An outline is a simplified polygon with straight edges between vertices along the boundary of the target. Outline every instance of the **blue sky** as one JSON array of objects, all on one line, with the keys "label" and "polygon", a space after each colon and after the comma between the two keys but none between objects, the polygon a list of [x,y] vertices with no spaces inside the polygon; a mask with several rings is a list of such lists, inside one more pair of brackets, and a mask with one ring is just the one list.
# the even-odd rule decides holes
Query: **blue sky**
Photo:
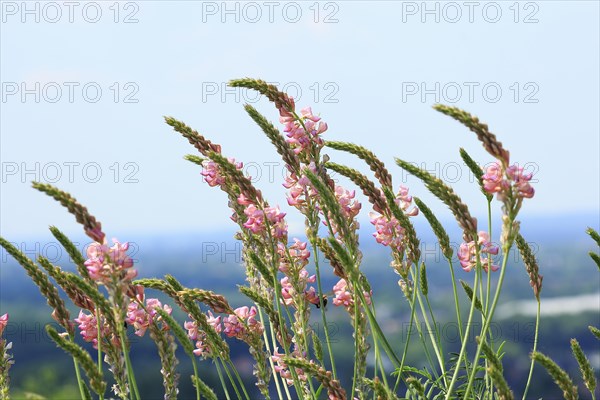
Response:
[{"label": "blue sky", "polygon": [[[299,106],[311,105],[330,126],[324,138],[355,142],[369,147],[386,162],[396,178],[438,210],[442,210],[416,181],[407,177],[393,164],[393,156],[414,162],[449,180],[478,216],[485,205],[460,160],[457,148],[463,147],[482,164],[491,161],[470,131],[430,108],[436,102],[453,104],[480,116],[510,151],[512,159],[535,173],[537,196],[525,204],[523,214],[536,216],[581,213],[599,216],[599,5],[596,1],[474,2],[470,9],[465,3],[364,1],[306,2],[141,2],[79,2],[71,9],[63,2],[2,2],[1,49],[1,155],[0,233],[11,240],[39,234],[52,224],[72,233],[80,230],[64,209],[30,188],[31,180],[46,181],[72,193],[101,220],[109,237],[138,232],[180,232],[194,230],[223,230],[231,225],[224,194],[202,183],[198,169],[181,157],[195,150],[161,121],[164,114],[181,119],[222,146],[225,154],[243,161],[271,203],[287,206],[280,183],[283,167],[272,147],[244,112],[242,105],[248,101],[275,121],[273,105],[249,92],[225,91],[224,83],[232,78],[250,76],[281,84],[297,97]],[[360,163],[331,151],[333,159],[362,167]],[[290,212],[290,224],[299,228],[302,220]]]}]

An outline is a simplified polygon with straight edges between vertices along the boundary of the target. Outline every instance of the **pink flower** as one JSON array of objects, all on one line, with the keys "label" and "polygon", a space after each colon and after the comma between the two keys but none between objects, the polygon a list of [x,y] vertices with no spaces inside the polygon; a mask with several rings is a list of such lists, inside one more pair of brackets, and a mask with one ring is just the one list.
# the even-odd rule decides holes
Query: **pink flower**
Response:
[{"label": "pink flower", "polygon": [[[225,177],[221,174],[219,165],[213,161],[207,160],[202,161],[203,170],[201,174],[205,179],[209,186],[214,187],[223,185],[225,182]],[[232,164],[240,171],[243,167],[243,163],[237,162],[231,157],[228,161]]]},{"label": "pink flower", "polygon": [[253,233],[258,234],[264,233],[266,229],[265,219],[268,221],[271,228],[271,235],[277,239],[284,239],[287,235],[287,224],[284,219],[286,214],[280,211],[279,207],[265,207],[263,211],[250,202],[245,209],[244,212],[248,218],[243,226],[251,230]]},{"label": "pink flower", "polygon": [[1,337],[4,330],[8,323],[9,318],[9,314],[7,313],[1,316],[0,317],[0,335]]},{"label": "pink flower", "polygon": [[506,189],[506,182],[503,178],[503,170],[502,166],[499,162],[495,162],[485,168],[485,172],[482,178],[483,182],[484,190],[491,194],[499,192]]},{"label": "pink flower", "polygon": [[[373,235],[377,242],[394,250],[400,253],[404,252],[404,239],[405,231],[398,220],[394,217],[387,217],[375,212],[369,212],[370,221],[375,227],[376,231]],[[414,207],[409,210],[412,204],[412,196],[408,195],[409,189],[401,185],[394,201],[407,216],[414,216],[418,215],[418,208]]]},{"label": "pink flower", "polygon": [[[208,342],[206,332],[200,331],[195,321],[184,321],[184,327],[188,332],[188,336],[191,340],[196,342],[195,345],[196,349],[192,352],[197,356],[202,357],[208,356],[211,352]],[[214,328],[217,333],[221,333],[222,331],[221,317],[214,317],[213,313],[208,310],[207,322]]]},{"label": "pink flower", "polygon": [[256,307],[252,306],[251,308],[244,306],[234,310],[235,314],[231,315],[224,319],[223,323],[225,328],[224,327],[223,333],[229,337],[235,337],[242,340],[250,333],[241,321],[244,321],[250,331],[252,331],[256,334],[261,334],[263,330],[262,324],[254,318],[256,317],[257,311]]},{"label": "pink flower", "polygon": [[[473,267],[477,265],[477,246],[479,246],[480,260],[479,260],[484,270],[487,272],[489,262],[488,258],[482,256],[484,254],[497,255],[499,249],[490,242],[488,233],[481,230],[478,234],[478,239],[477,244],[473,241],[466,243],[462,243],[458,251],[458,258],[462,267],[466,272],[470,272]],[[492,271],[496,271],[500,268],[496,265],[492,264],[491,267]]]},{"label": "pink flower", "polygon": [[349,191],[340,186],[335,186],[335,195],[341,207],[343,213],[346,218],[351,219],[355,218],[358,214],[361,208],[361,204],[356,200],[354,200],[355,196],[355,191]]},{"label": "pink flower", "polygon": [[188,332],[187,331],[188,337],[192,340],[196,340],[199,336],[199,332],[198,327],[195,321],[185,321],[184,323],[184,327]]},{"label": "pink flower", "polygon": [[105,284],[111,281],[113,275],[117,275],[120,280],[130,281],[137,276],[137,271],[131,268],[133,265],[133,261],[126,253],[129,247],[127,242],[122,244],[113,238],[114,245],[110,248],[105,244],[101,244],[96,242],[89,245],[87,249],[87,254],[88,258],[84,263],[92,279]]},{"label": "pink flower", "polygon": [[[281,377],[286,380],[287,385],[290,386],[294,385],[293,377],[287,366],[283,360],[285,356],[285,353],[281,353],[278,351],[278,347],[275,347],[273,355],[272,354],[271,359],[275,364],[275,371],[280,374]],[[299,380],[304,381],[308,380],[303,370],[297,367],[295,370],[297,376]],[[305,355],[300,354],[300,353],[296,348],[291,354],[291,356],[305,358]]]},{"label": "pink flower", "polygon": [[146,302],[146,311],[135,301],[130,302],[126,316],[126,322],[135,328],[135,334],[138,336],[143,337],[148,327],[149,327],[153,320],[158,320],[160,316],[157,318],[156,308],[161,308],[170,315],[173,309],[167,305],[163,305],[159,300],[154,298],[149,298]]},{"label": "pink flower", "polygon": [[310,257],[310,252],[307,248],[307,243],[301,241],[297,238],[294,238],[294,244],[289,247],[290,256],[300,265],[303,267],[308,264],[308,261]]},{"label": "pink flower", "polygon": [[[352,295],[348,290],[348,286],[345,279],[341,279],[333,286],[333,291],[335,296],[333,300],[334,305],[338,306],[342,305],[348,308],[352,307],[354,305],[354,301]],[[367,304],[371,304],[371,293],[364,292],[365,299],[367,302]]]},{"label": "pink flower", "polygon": [[282,297],[281,301],[286,305],[291,305],[293,302],[293,297],[295,293],[295,291],[292,284],[289,280],[289,277],[285,276],[287,277],[282,278],[280,282],[282,287],[281,292]]},{"label": "pink flower", "polygon": [[506,175],[512,180],[513,184],[517,191],[517,195],[524,198],[532,198],[535,192],[533,188],[529,183],[533,175],[533,173],[525,174],[522,167],[518,167],[517,164],[507,167]]},{"label": "pink flower", "polygon": [[323,146],[323,141],[319,136],[328,129],[327,123],[321,121],[320,117],[313,115],[311,107],[308,107],[301,110],[299,119],[297,119],[293,113],[294,110],[287,110],[284,106],[280,108],[280,121],[284,126],[284,131],[287,137],[286,141],[288,142],[296,154],[305,153],[309,153],[313,147],[319,148]]},{"label": "pink flower", "polygon": [[99,335],[98,330],[98,323],[95,314],[87,314],[82,310],[81,310],[78,317],[73,321],[79,323],[80,334],[86,342],[91,342],[94,348],[97,349],[98,341],[99,337],[108,337],[110,334],[110,327],[102,320],[100,323],[101,331]]},{"label": "pink flower", "polygon": [[404,238],[404,229],[396,218],[392,217],[389,219],[382,215],[373,212],[369,213],[371,219],[371,223],[375,226],[376,231],[373,235],[377,242],[401,253],[404,248],[403,240]]},{"label": "pink flower", "polygon": [[516,197],[523,198],[533,198],[535,191],[529,182],[532,178],[532,173],[525,174],[523,168],[515,164],[507,167],[505,171],[503,165],[498,162],[494,162],[484,169],[483,182],[484,190],[491,194],[496,193],[499,200],[503,201],[511,194]]},{"label": "pink flower", "polygon": [[401,185],[395,199],[396,204],[398,204],[400,208],[404,211],[407,216],[414,216],[418,215],[418,207],[413,207],[409,212],[408,210],[412,204],[412,196],[408,195],[409,189],[406,187]]}]

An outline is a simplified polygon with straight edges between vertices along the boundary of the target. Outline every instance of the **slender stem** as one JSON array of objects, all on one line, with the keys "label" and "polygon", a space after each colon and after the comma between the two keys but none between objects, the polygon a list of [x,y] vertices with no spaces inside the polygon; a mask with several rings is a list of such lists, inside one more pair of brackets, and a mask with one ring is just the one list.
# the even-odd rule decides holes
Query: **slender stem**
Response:
[{"label": "slender stem", "polygon": [[102,376],[102,352],[101,348],[102,338],[100,335],[101,330],[100,321],[100,312],[97,308],[96,310],[97,332],[98,333],[97,342],[97,357],[98,371]]},{"label": "slender stem", "polygon": [[[462,341],[461,348],[458,360],[459,360],[466,356],[466,348],[470,329],[474,313],[476,296],[474,294],[472,299],[468,318],[464,336]],[[450,400],[454,386],[457,380],[460,367],[459,369],[457,365],[454,370],[453,376],[447,391],[445,398],[445,400]],[[477,293],[479,282],[478,275],[475,273],[473,293]],[[477,370],[473,366],[473,371]],[[477,268],[480,267],[478,262]],[[464,396],[465,400],[468,397]]]},{"label": "slender stem", "polygon": [[199,380],[197,365],[196,361],[194,355],[190,356],[192,363],[194,373],[195,381],[194,381],[196,389],[196,396],[197,400],[200,400],[200,391],[198,382]]},{"label": "slender stem", "polygon": [[[419,304],[423,318],[427,328],[434,351],[438,360],[442,375],[445,382],[445,369],[442,350],[441,352],[441,344],[438,341],[439,337],[436,339],[434,332],[430,325],[429,320],[420,295],[418,291],[418,287],[415,288],[417,300]],[[440,345],[439,349],[438,347],[438,342]],[[419,272],[417,269],[417,275]]]},{"label": "slender stem", "polygon": [[394,388],[394,392],[396,390],[400,381],[402,374],[403,367],[406,359],[409,344],[412,332],[412,327],[414,322],[416,309],[415,305],[416,299],[416,292],[417,288],[415,287],[413,290],[413,296],[412,303],[409,298],[409,303],[411,306],[411,313],[408,330],[407,337],[403,351],[402,358],[398,374]]},{"label": "slender stem", "polygon": [[231,368],[247,400],[248,399],[249,400],[250,398],[247,392],[244,384],[235,366],[232,362],[233,361],[229,360],[227,361]]},{"label": "slender stem", "polygon": [[84,387],[83,388],[84,383],[82,380],[77,360],[74,357],[73,360],[75,371],[76,377],[78,384],[79,389],[82,400],[85,400],[86,398],[85,394]]},{"label": "slender stem", "polygon": [[313,249],[317,281],[317,285],[320,302],[320,308],[322,321],[325,335],[326,343],[331,365],[331,370],[333,375],[333,379],[337,381],[337,375],[335,362],[334,355],[332,350],[331,343],[327,321],[325,309],[324,298],[322,287],[320,271],[318,256],[318,248],[313,242]]},{"label": "slender stem", "polygon": [[227,399],[227,400],[231,400],[230,395],[223,377],[220,366],[219,365],[220,359],[216,359],[212,361],[214,361],[217,371],[218,376]]},{"label": "slender stem", "polygon": [[[532,352],[535,353],[537,349],[540,318],[540,301],[538,298],[537,302],[536,323],[535,329],[534,342]],[[533,358],[531,362],[528,378],[525,389],[523,395],[523,400],[525,400],[528,392],[533,373],[535,362]],[[591,394],[594,396],[594,393]]]},{"label": "slender stem", "polygon": [[354,318],[355,322],[354,331],[354,362],[353,375],[352,386],[351,397],[353,398],[355,393],[356,387],[356,383],[358,371],[359,360],[358,349],[359,345],[358,344],[359,336],[357,330],[359,314],[358,309],[358,302],[354,301]]},{"label": "slender stem", "polygon": [[447,259],[451,275],[455,305],[455,309],[457,317],[457,321],[459,332],[460,337],[462,342],[463,336],[462,323],[460,310],[459,299],[454,271],[452,260],[449,256]]},{"label": "slender stem", "polygon": [[[438,324],[437,324],[428,296],[424,296],[427,306],[430,315],[432,319],[432,322],[437,339],[439,348],[439,352],[441,357],[442,372],[444,381],[447,385],[446,378],[445,363],[443,346]],[[421,304],[421,308],[423,307]]]},{"label": "slender stem", "polygon": [[[280,386],[279,379],[277,372],[276,372],[274,363],[271,357],[269,357],[269,363],[274,379],[279,400],[283,398]],[[266,329],[263,329],[263,340],[268,354],[272,354],[271,347],[269,341],[269,336]],[[259,318],[263,327],[267,327],[266,326],[262,310],[262,309],[259,305],[258,308]],[[269,321],[270,331],[272,335],[273,332],[272,327]]]},{"label": "slender stem", "polygon": [[218,360],[221,362],[223,369],[228,377],[229,380],[236,394],[238,399],[241,399],[242,397],[234,380],[229,370],[225,361],[221,358]]},{"label": "slender stem", "polygon": [[127,349],[125,341],[126,337],[124,333],[122,328],[119,328],[119,336],[124,357],[127,371],[130,388],[130,392],[132,393],[134,398],[141,400],[141,396],[140,396],[131,362],[128,349]]},{"label": "slender stem", "polygon": [[[507,268],[506,267],[508,259],[508,254],[512,245],[512,242],[505,248],[501,269],[501,271],[496,290],[493,300],[484,325],[480,333],[481,340],[478,346],[474,360],[474,365],[478,361],[482,348],[484,342],[485,342],[487,333],[501,293],[503,282]],[[464,396],[466,399],[469,394],[473,384],[476,368],[473,368],[471,372]],[[507,237],[511,237],[512,229],[509,230]]]}]

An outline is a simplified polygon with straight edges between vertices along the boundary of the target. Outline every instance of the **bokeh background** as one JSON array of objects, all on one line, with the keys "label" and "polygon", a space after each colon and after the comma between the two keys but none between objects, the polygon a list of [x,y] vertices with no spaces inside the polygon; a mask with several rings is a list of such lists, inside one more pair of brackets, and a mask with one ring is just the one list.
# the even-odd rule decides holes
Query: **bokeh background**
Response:
[{"label": "bokeh background", "polygon": [[[600,367],[600,351],[587,332],[587,324],[600,325],[600,277],[585,253],[595,249],[583,230],[600,227],[599,105],[599,4],[592,1],[477,2],[337,1],[260,2],[226,1],[41,2],[2,1],[0,37],[0,155],[1,161],[0,234],[33,258],[37,252],[68,268],[68,259],[46,228],[53,224],[72,236],[83,250],[87,242],[70,214],[30,188],[32,180],[51,183],[74,194],[101,221],[108,236],[131,242],[141,277],[173,274],[189,285],[201,286],[227,294],[237,306],[243,304],[235,285],[243,282],[243,268],[224,194],[203,184],[198,168],[181,158],[195,149],[163,123],[164,114],[179,118],[222,146],[225,154],[245,163],[245,169],[272,204],[279,204],[287,213],[291,231],[302,237],[303,219],[287,206],[281,184],[285,171],[273,148],[241,108],[248,102],[275,121],[278,115],[270,103],[251,92],[226,87],[228,79],[250,76],[275,83],[295,97],[298,106],[311,106],[330,126],[324,138],[354,142],[369,147],[388,164],[396,179],[429,204],[446,224],[457,246],[461,239],[449,212],[426,192],[423,186],[394,166],[393,156],[413,162],[452,184],[480,221],[485,221],[485,202],[457,151],[463,146],[482,166],[491,160],[470,131],[430,108],[437,102],[455,105],[481,117],[511,152],[511,159],[534,174],[536,197],[525,204],[521,216],[524,235],[536,250],[544,280],[540,350],[553,356],[572,373],[578,368],[569,353],[568,338],[577,337],[596,367]],[[2,252],[0,275],[0,313],[10,312],[12,321],[6,332],[14,347],[13,387],[16,395],[30,390],[54,398],[69,398],[75,389],[68,358],[55,349],[42,328],[49,320],[43,300],[12,259]],[[515,253],[498,317],[498,336],[505,340],[510,379],[517,394],[524,386],[533,330],[532,295],[524,269]],[[366,269],[389,331],[399,345],[406,334],[407,307],[398,288],[385,250],[372,241],[366,205],[360,217]],[[435,308],[444,311],[451,296],[447,268],[441,263],[434,237],[420,216],[416,221],[429,267]],[[543,370],[537,368],[531,397],[555,398],[558,394]],[[343,311],[331,309],[341,350],[350,338]],[[141,340],[133,362],[143,368],[156,358],[151,343]],[[147,399],[160,392],[157,363],[144,374]],[[362,168],[353,158],[330,151],[334,160]],[[190,366],[182,360],[182,395],[192,389],[185,377]],[[250,367],[246,351],[240,346],[238,363]],[[447,342],[452,343],[452,327],[448,325]],[[459,277],[468,281],[472,277],[460,271]],[[417,352],[413,363],[423,362]]]}]

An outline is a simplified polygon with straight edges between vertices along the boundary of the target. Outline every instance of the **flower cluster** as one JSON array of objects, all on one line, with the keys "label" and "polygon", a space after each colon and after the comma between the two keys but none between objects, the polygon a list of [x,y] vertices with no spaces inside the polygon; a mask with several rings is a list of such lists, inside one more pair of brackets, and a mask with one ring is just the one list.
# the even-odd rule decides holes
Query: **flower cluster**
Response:
[{"label": "flower cluster", "polygon": [[[296,270],[300,270],[308,264],[311,252],[307,248],[307,243],[301,241],[297,238],[294,238],[294,244],[288,247],[286,255],[286,246],[279,242],[277,250],[280,257],[280,261],[278,269],[285,274],[289,274],[291,269]],[[287,257],[288,253],[290,257]]]},{"label": "flower cluster", "polygon": [[[392,249],[401,253],[404,251],[404,229],[396,218],[392,216],[388,217],[375,212],[369,213],[371,223],[375,226],[376,232],[372,233],[377,242]],[[408,193],[409,189],[401,185],[394,201],[407,216],[414,216],[418,215],[418,207],[410,208],[412,204],[412,197]]]},{"label": "flower cluster", "polygon": [[[276,347],[270,359],[275,363],[275,370],[286,382],[288,386],[292,386],[294,383],[292,374],[289,369],[287,365],[283,360],[285,353],[280,353],[278,347]],[[307,377],[303,369],[299,368],[295,368],[296,374],[299,380],[304,382],[307,381]],[[290,356],[299,356],[299,352],[296,347]]]},{"label": "flower cluster", "polygon": [[516,164],[510,166],[506,168],[499,162],[495,162],[484,168],[483,182],[484,190],[490,194],[497,193],[498,200],[505,201],[508,197],[525,198],[532,198],[535,192],[533,187],[529,183],[532,177],[532,173],[526,174],[523,169]]},{"label": "flower cluster", "polygon": [[296,154],[309,153],[314,146],[318,149],[322,147],[324,142],[319,136],[327,130],[327,123],[323,122],[320,117],[313,115],[312,109],[308,107],[302,109],[299,117],[295,114],[294,107],[294,101],[290,98],[292,109],[288,110],[285,106],[279,107],[280,115],[280,121],[284,126],[284,131],[287,137],[286,141],[290,144],[290,146]]},{"label": "flower cluster", "polygon": [[227,316],[223,321],[224,327],[223,333],[229,337],[234,337],[243,340],[251,333],[262,334],[263,330],[262,324],[255,318],[257,314],[257,310],[255,306],[248,308],[247,305],[234,310],[235,314]]},{"label": "flower cluster", "polygon": [[113,238],[114,245],[109,248],[106,244],[102,244],[95,242],[89,245],[87,249],[87,255],[88,259],[85,261],[85,265],[91,278],[95,280],[99,283],[107,284],[116,276],[123,281],[130,281],[137,276],[137,271],[132,269],[133,261],[126,253],[129,247],[129,243],[121,243]]},{"label": "flower cluster", "polygon": [[[78,317],[74,320],[79,324],[80,334],[86,342],[92,342],[93,348],[97,349],[98,343],[98,339],[104,337],[111,337],[111,331],[110,327],[102,317],[99,324],[96,317],[93,313],[88,314],[81,310]],[[100,332],[98,332],[98,326],[100,326]]]},{"label": "flower cluster", "polygon": [[[273,207],[267,206],[262,210],[252,203],[248,203],[243,213],[248,217],[243,226],[256,234],[261,234],[265,232],[267,227],[265,220],[269,222],[271,236],[275,239],[284,240],[287,238],[287,224],[284,218],[286,214],[280,211],[279,207]],[[246,202],[246,197],[240,197],[237,202],[241,204]]]},{"label": "flower cluster", "polygon": [[146,331],[154,319],[159,320],[161,316],[157,316],[156,308],[162,309],[170,315],[173,309],[168,305],[163,305],[157,298],[151,298],[147,299],[145,309],[140,303],[144,302],[142,296],[139,303],[136,301],[131,301],[128,307],[126,319],[126,322],[134,327],[136,336],[143,337]]},{"label": "flower cluster", "polygon": [[[199,330],[196,322],[192,321],[187,321],[184,323],[184,327],[188,332],[188,336],[191,340],[197,342],[195,343],[196,349],[192,352],[197,356],[202,357],[206,357],[211,354],[211,350],[207,340],[207,337],[205,332]],[[208,313],[207,322],[214,328],[217,333],[221,333],[222,331],[221,316],[215,317],[209,310]]]},{"label": "flower cluster", "polygon": [[[294,173],[292,172],[286,176],[283,185],[285,188],[289,189],[289,193],[287,195],[287,201],[289,205],[295,207],[301,211],[302,211],[306,202],[307,198],[316,198],[317,193],[306,175],[302,175],[299,177]],[[314,162],[311,162],[307,168],[312,172],[316,174],[316,167]]]},{"label": "flower cluster", "polygon": [[[348,285],[346,279],[341,279],[333,286],[334,297],[333,301],[334,305],[339,306],[344,306],[348,309],[354,305],[353,295],[348,289]],[[371,297],[372,293],[364,292],[365,299],[368,305],[371,303]]]},{"label": "flower cluster", "polygon": [[0,335],[1,337],[4,330],[8,323],[9,316],[7,313],[0,316]]},{"label": "flower cluster", "polygon": [[[220,172],[220,168],[218,164],[213,161],[207,160],[202,161],[203,170],[201,174],[210,187],[220,186],[225,183],[225,178]],[[243,167],[243,163],[237,162],[232,158],[227,159],[240,171]]]},{"label": "flower cluster", "polygon": [[[304,298],[309,302],[313,304],[319,304],[319,298],[313,286],[308,290],[306,290],[308,283],[314,283],[316,280],[316,275],[309,276],[308,270],[302,268],[299,273],[296,280],[296,285],[304,295]],[[297,292],[289,276],[286,276],[280,280],[282,288],[281,292],[282,296],[281,302],[287,305],[294,305],[294,298]]]},{"label": "flower cluster", "polygon": [[[488,264],[490,261],[488,258],[483,256],[484,254],[497,255],[499,250],[497,246],[493,246],[489,239],[489,235],[483,231],[478,232],[478,238],[477,243],[473,241],[466,243],[462,243],[458,251],[458,257],[463,270],[470,272],[472,268],[476,266],[478,261],[477,258],[477,250],[479,247],[479,262],[487,273],[488,269]],[[500,268],[496,265],[492,264],[491,267],[492,271],[496,271]]]}]

